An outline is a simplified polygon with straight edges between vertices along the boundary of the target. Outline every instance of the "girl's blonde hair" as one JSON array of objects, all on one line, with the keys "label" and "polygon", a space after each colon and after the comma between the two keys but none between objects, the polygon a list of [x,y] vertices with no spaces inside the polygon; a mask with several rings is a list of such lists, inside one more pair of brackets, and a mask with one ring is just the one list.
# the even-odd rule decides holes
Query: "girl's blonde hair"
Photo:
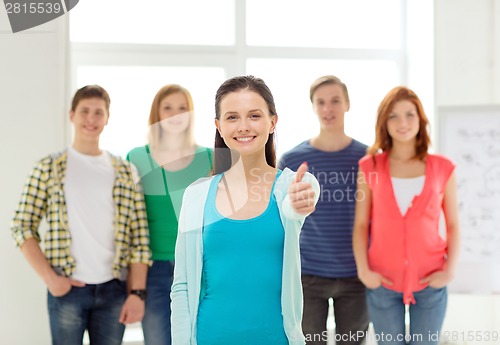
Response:
[{"label": "girl's blonde hair", "polygon": [[150,128],[148,137],[149,143],[152,147],[157,147],[161,139],[162,135],[165,135],[162,130],[159,124],[160,120],[160,104],[164,98],[172,94],[181,93],[186,97],[187,103],[187,110],[190,114],[190,119],[188,127],[186,130],[185,145],[188,146],[195,146],[194,133],[194,106],[191,94],[187,89],[177,84],[169,84],[164,86],[158,91],[153,100],[148,123]]}]

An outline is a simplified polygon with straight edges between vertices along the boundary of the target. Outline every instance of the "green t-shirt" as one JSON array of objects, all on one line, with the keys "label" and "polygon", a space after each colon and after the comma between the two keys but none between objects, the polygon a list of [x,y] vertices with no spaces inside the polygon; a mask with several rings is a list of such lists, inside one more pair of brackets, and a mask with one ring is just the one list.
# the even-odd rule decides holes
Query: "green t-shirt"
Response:
[{"label": "green t-shirt", "polygon": [[143,189],[149,226],[150,244],[153,260],[174,260],[175,246],[178,228],[178,219],[185,189],[193,182],[199,178],[209,176],[212,168],[212,150],[204,147],[197,147],[193,160],[186,168],[173,172],[164,169],[152,158],[148,145],[135,148],[128,153],[127,160],[134,164],[139,172]]}]

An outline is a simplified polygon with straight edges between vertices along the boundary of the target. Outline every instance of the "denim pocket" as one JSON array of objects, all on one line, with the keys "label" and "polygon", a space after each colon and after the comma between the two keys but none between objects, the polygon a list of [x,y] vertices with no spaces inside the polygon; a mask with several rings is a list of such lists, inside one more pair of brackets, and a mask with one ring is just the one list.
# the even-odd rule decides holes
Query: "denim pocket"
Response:
[{"label": "denim pocket", "polygon": [[438,288],[434,288],[429,286],[424,289],[420,291],[414,293],[415,298],[417,302],[421,308],[434,308],[441,305],[446,305],[447,301],[447,287]]},{"label": "denim pocket", "polygon": [[48,290],[47,290],[49,295],[54,298],[59,299],[61,299],[68,296],[72,293],[75,288],[74,286],[71,286],[69,290],[63,295],[59,296],[55,296]]}]

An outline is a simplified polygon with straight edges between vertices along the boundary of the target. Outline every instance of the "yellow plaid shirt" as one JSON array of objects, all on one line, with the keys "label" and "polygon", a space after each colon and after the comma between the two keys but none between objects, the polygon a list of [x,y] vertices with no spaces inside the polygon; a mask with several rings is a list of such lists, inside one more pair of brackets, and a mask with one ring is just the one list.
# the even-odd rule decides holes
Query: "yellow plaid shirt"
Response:
[{"label": "yellow plaid shirt", "polygon": [[[76,263],[70,252],[71,235],[68,226],[68,220],[63,189],[64,178],[66,171],[67,153],[64,151],[45,158],[38,162],[26,180],[20,202],[11,224],[12,235],[17,245],[21,246],[26,240],[33,238],[40,242],[40,236],[38,230],[40,222],[45,216],[48,226],[44,241],[44,252],[47,259],[57,273],[70,277],[74,271]],[[114,220],[116,253],[113,264],[113,273],[115,278],[123,280],[127,277],[129,264],[136,263],[151,264],[150,256],[148,225],[142,190],[140,184],[136,184],[137,179],[135,169],[126,161],[116,156],[110,155],[115,173],[115,179],[113,191],[113,198],[115,206]]]}]

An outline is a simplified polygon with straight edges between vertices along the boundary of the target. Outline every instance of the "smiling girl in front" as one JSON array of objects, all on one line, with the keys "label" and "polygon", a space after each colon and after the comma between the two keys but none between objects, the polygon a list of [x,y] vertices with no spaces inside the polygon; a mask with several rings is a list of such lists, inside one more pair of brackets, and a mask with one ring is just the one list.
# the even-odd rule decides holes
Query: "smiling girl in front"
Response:
[{"label": "smiling girl in front", "polygon": [[274,134],[278,118],[271,92],[261,79],[250,76],[233,77],[222,84],[216,93],[216,127],[214,177],[193,183],[186,191],[180,217],[172,298],[172,337],[174,345],[235,345],[259,345],[305,344],[301,329],[302,297],[298,237],[305,217],[313,211],[319,195],[319,184],[313,176],[306,172],[308,166],[304,164],[295,173],[288,169],[281,171],[276,168]]},{"label": "smiling girl in front", "polygon": [[[446,284],[453,278],[459,249],[459,229],[454,164],[444,156],[427,153],[430,142],[428,131],[428,121],[420,101],[416,94],[406,87],[396,87],[389,92],[379,106],[376,128],[376,139],[374,145],[368,149],[368,154],[358,162],[360,167],[353,239],[353,245],[359,277],[368,289],[367,296],[369,315],[378,338],[378,344],[409,344],[429,345],[438,343],[438,337],[445,315],[447,300]],[[439,220],[442,209],[446,222],[446,240],[439,235]],[[409,305],[410,321],[409,334],[405,336],[405,305]]]}]

